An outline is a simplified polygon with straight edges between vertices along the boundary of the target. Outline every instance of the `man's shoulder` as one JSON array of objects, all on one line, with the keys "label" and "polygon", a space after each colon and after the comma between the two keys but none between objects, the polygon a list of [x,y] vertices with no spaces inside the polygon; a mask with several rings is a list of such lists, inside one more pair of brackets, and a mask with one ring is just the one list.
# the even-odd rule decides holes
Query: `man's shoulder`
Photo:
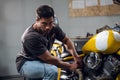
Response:
[{"label": "man's shoulder", "polygon": [[53,28],[53,32],[54,30],[55,32],[60,30],[62,29],[58,26],[56,26]]},{"label": "man's shoulder", "polygon": [[55,26],[54,29],[60,29],[60,27],[59,26]]},{"label": "man's shoulder", "polygon": [[28,27],[24,32],[22,36],[21,35],[21,40],[32,39],[39,38],[41,36],[38,32],[34,31],[31,27]]}]

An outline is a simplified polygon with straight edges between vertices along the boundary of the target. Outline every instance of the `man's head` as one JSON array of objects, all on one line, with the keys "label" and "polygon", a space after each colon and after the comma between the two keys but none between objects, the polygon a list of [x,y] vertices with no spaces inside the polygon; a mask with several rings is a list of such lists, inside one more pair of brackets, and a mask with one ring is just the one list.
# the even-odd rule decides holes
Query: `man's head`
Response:
[{"label": "man's head", "polygon": [[54,12],[53,8],[47,5],[43,5],[39,7],[38,7],[36,11],[37,13],[37,17],[42,18],[47,18],[54,17]]},{"label": "man's head", "polygon": [[45,33],[49,33],[52,28],[53,28],[54,24],[54,12],[53,8],[47,5],[43,5],[39,7],[38,7],[36,11],[37,15],[36,21],[37,29],[40,30],[41,30]]}]

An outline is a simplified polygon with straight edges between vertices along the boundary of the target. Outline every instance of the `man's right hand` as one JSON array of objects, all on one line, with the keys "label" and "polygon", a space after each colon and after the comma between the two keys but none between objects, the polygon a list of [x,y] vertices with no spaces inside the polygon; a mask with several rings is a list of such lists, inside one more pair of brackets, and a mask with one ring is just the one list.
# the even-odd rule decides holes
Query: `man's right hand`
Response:
[{"label": "man's right hand", "polygon": [[71,63],[69,68],[71,71],[75,71],[78,67],[79,65],[78,64],[74,62],[75,63]]}]

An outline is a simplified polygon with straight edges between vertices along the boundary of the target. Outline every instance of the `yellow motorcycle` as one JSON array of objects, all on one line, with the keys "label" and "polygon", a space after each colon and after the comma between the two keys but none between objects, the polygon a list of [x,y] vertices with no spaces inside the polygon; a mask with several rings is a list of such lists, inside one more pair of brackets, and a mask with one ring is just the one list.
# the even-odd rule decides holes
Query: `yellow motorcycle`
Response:
[{"label": "yellow motorcycle", "polygon": [[[111,30],[105,30],[91,37],[90,39],[86,39],[85,43],[84,44],[80,44],[82,45],[81,52],[78,54],[81,56],[83,56],[83,66],[82,68],[77,70],[74,72],[69,71],[60,69],[58,69],[58,80],[120,80],[120,34],[118,32]],[[57,56],[58,55],[61,60],[66,61],[72,63],[73,61],[73,59],[69,52],[67,51],[66,50],[63,44],[56,43],[56,44],[52,45],[55,47],[56,45],[56,51],[55,49],[51,50],[51,53]]]}]

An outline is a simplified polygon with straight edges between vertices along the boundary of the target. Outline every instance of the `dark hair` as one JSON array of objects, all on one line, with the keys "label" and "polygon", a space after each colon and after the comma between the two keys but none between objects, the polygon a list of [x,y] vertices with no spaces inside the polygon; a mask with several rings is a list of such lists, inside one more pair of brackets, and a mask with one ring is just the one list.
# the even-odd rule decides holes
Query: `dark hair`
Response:
[{"label": "dark hair", "polygon": [[47,5],[43,5],[39,7],[38,7],[36,11],[39,18],[47,18],[54,17],[54,12],[53,8]]}]

